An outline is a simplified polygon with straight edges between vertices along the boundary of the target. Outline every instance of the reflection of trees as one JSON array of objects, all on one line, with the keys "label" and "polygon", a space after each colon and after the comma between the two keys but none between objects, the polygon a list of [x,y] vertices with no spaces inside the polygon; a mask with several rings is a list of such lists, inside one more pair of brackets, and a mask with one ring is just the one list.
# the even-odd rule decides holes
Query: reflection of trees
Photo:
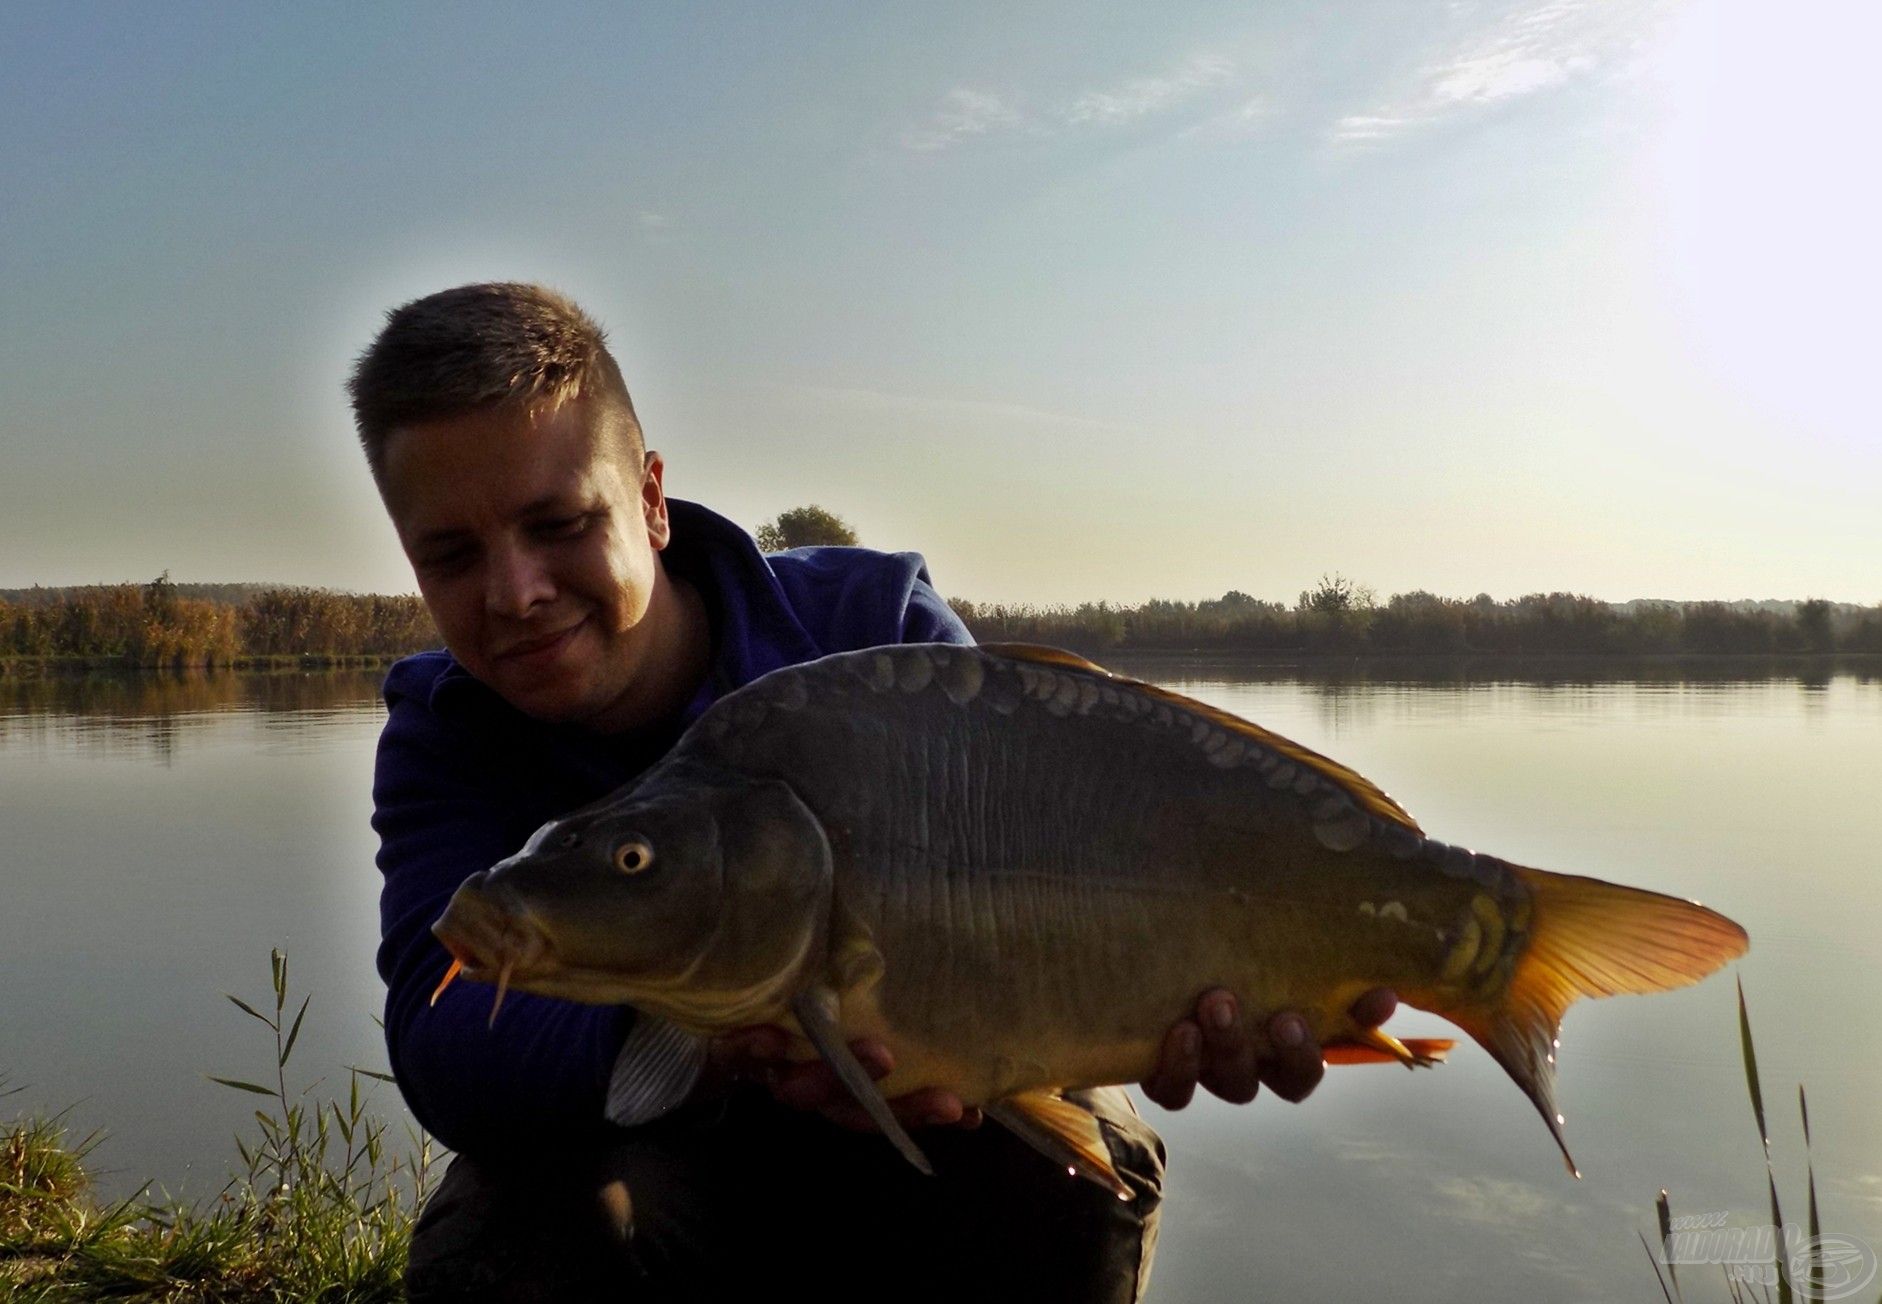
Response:
[{"label": "reflection of trees", "polygon": [[1317,661],[1260,660],[1220,653],[1166,654],[1120,650],[1104,658],[1107,669],[1161,683],[1173,678],[1234,684],[1287,684],[1304,688],[1331,702],[1370,695],[1378,688],[1511,684],[1564,692],[1599,689],[1623,683],[1671,687],[1761,683],[1791,683],[1814,690],[1842,676],[1862,685],[1882,683],[1882,668],[1864,658],[1768,657],[1620,657],[1593,659],[1574,657],[1370,657]]},{"label": "reflection of trees", "polygon": [[180,674],[135,673],[49,675],[26,679],[0,679],[0,744],[59,731],[76,737],[80,746],[171,760],[193,732],[233,713],[252,713],[285,721],[310,712],[369,711],[375,707],[383,674],[377,671]]}]

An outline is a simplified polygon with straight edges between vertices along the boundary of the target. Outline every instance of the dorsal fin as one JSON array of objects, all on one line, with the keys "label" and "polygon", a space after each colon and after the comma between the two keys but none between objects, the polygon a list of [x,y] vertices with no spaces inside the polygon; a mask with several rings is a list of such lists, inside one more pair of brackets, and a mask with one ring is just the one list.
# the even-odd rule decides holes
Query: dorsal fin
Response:
[{"label": "dorsal fin", "polygon": [[1057,648],[1021,643],[981,643],[980,650],[999,657],[1096,675],[1197,716],[1233,734],[1248,740],[1318,774],[1344,791],[1366,812],[1414,832],[1423,832],[1414,819],[1397,802],[1371,782],[1350,769],[1306,747],[1234,715],[1178,693],[1112,672],[1075,654]]}]

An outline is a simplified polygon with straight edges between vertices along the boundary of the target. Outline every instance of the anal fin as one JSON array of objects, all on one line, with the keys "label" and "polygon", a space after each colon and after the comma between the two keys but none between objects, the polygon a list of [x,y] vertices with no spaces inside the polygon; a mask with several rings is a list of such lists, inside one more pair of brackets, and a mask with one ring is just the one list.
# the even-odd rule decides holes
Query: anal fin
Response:
[{"label": "anal fin", "polygon": [[1129,1200],[1135,1195],[1114,1169],[1109,1149],[1094,1114],[1054,1092],[1041,1090],[1013,1095],[983,1107],[984,1112],[1061,1166],[1115,1194],[1120,1200]]},{"label": "anal fin", "polygon": [[1444,1061],[1455,1044],[1453,1039],[1409,1039],[1403,1042],[1377,1029],[1370,1029],[1357,1034],[1354,1040],[1339,1041],[1325,1045],[1322,1051],[1324,1062],[1329,1065],[1384,1063],[1402,1063],[1411,1068],[1431,1066]]}]

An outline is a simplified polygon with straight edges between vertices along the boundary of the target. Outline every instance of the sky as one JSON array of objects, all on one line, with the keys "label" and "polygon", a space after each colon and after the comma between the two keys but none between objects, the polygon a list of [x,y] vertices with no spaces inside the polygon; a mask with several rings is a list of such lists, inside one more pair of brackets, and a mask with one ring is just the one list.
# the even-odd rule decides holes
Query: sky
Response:
[{"label": "sky", "polygon": [[388,307],[454,283],[537,280],[571,293],[606,324],[670,491],[753,526],[803,502],[838,511],[872,547],[922,550],[942,591],[975,600],[1042,603],[1214,597],[1233,589],[1284,602],[1333,571],[1387,594],[1576,591],[1607,598],[1882,597],[1882,431],[1876,394],[1882,183],[1873,162],[1882,13],[1870,4],[1696,0],[1228,4],[1131,4],[57,5],[13,11],[0,69],[0,587],[134,580],[269,581],[396,593],[415,587],[355,446],[341,384]]}]

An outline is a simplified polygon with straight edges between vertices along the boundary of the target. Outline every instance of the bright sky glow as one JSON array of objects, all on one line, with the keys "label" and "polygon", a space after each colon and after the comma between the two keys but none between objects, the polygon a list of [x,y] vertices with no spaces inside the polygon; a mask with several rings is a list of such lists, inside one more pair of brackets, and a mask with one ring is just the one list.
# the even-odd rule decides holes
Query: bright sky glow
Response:
[{"label": "bright sky glow", "polygon": [[499,277],[544,280],[574,294],[606,321],[672,490],[748,524],[811,500],[844,514],[874,546],[922,549],[945,592],[982,599],[1056,601],[1216,596],[1231,587],[1284,601],[1332,569],[1376,587],[1504,596],[1559,587],[1605,596],[1882,598],[1882,440],[1875,389],[1882,211],[1874,152],[1882,21],[1871,6],[1722,0],[1547,0],[1323,6],[1283,4],[839,6],[56,6],[14,18],[0,61],[0,388],[0,586],[149,578],[270,580],[406,592],[412,583],[354,447],[339,384],[386,307],[448,284]]}]

